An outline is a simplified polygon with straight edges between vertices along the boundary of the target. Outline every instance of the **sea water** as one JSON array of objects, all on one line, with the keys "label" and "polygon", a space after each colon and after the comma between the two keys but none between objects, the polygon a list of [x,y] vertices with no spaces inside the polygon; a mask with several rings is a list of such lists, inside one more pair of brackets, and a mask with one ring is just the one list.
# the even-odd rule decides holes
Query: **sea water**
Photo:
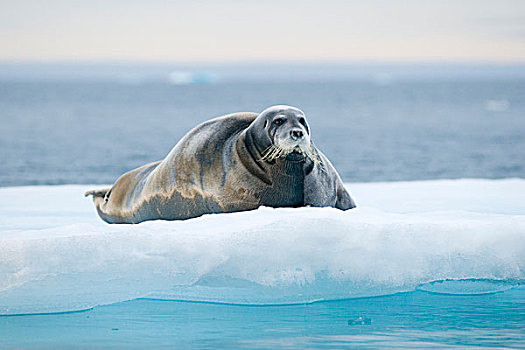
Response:
[{"label": "sea water", "polygon": [[[265,75],[242,79],[235,76],[207,84],[174,85],[167,81],[132,81],[120,79],[97,80],[94,71],[91,80],[36,78],[3,78],[0,64],[0,144],[0,186],[86,183],[111,184],[123,173],[138,166],[164,158],[180,138],[197,124],[216,116],[239,111],[261,111],[274,104],[290,104],[304,110],[312,131],[312,140],[330,159],[345,181],[390,181],[453,178],[500,178],[525,176],[525,67],[517,68],[509,74],[495,74],[485,67],[474,77],[433,69],[434,75],[410,75],[397,77],[396,70],[380,70],[369,77],[323,76],[320,67],[318,76],[288,76],[294,67],[282,72],[283,80],[268,80],[267,76],[278,78],[267,71]],[[464,65],[459,71],[469,71],[469,65]],[[357,71],[365,70],[366,66],[353,69]],[[417,72],[417,66],[406,69]]]},{"label": "sea water", "polygon": [[[525,81],[512,75],[472,77],[422,77],[400,80],[383,79],[318,78],[301,81],[238,80],[186,82],[86,80],[11,79],[0,81],[1,130],[0,213],[0,348],[253,348],[420,348],[525,347],[525,272],[525,165],[523,151],[525,144]],[[359,207],[346,213],[331,208],[261,209],[249,212],[206,216],[181,222],[147,222],[136,225],[108,225],[99,220],[90,200],[83,197],[83,191],[111,183],[124,171],[163,157],[187,130],[210,117],[238,110],[256,111],[277,103],[295,104],[306,111],[316,143],[334,163]]]}]

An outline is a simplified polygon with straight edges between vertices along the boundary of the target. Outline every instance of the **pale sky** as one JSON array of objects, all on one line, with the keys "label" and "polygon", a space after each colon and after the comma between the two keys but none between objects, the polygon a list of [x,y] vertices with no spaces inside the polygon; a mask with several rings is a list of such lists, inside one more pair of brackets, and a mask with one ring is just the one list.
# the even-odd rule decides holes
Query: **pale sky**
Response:
[{"label": "pale sky", "polygon": [[297,1],[293,0],[241,1],[228,0],[224,1],[96,0],[83,1],[65,0],[0,0],[0,61],[107,60],[145,61],[154,62],[294,61],[368,60],[389,61],[467,61],[525,62],[525,0],[409,0],[405,1],[355,0]]}]

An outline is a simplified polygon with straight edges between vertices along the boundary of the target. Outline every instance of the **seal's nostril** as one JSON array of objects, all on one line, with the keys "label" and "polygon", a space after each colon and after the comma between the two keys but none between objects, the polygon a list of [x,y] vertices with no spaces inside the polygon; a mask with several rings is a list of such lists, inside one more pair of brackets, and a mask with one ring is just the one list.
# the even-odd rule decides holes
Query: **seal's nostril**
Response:
[{"label": "seal's nostril", "polygon": [[303,132],[300,130],[293,130],[290,132],[292,139],[296,140],[302,138],[303,136]]}]

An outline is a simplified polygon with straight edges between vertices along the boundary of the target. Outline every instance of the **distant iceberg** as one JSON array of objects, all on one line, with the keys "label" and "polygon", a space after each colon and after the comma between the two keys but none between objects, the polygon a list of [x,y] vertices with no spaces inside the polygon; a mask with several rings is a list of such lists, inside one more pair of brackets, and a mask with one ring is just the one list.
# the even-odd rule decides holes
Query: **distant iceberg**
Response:
[{"label": "distant iceberg", "polygon": [[[525,179],[490,180],[464,180],[347,184],[357,202],[358,209],[345,212],[330,208],[263,208],[250,212],[214,215],[178,222],[159,221],[130,225],[109,225],[102,222],[95,213],[91,201],[81,195],[92,185],[41,186],[0,188],[0,314],[16,314],[72,311],[141,297],[180,300],[193,300],[242,304],[285,304],[380,295],[419,289],[435,292],[461,294],[462,288],[471,292],[488,291],[500,281],[505,285],[494,287],[495,291],[524,282],[525,275]],[[462,284],[430,282],[467,280]]]},{"label": "distant iceberg", "polygon": [[504,112],[508,110],[510,106],[510,104],[507,100],[503,99],[504,100],[486,100],[484,104],[484,106],[485,110],[493,112]]},{"label": "distant iceberg", "polygon": [[200,84],[206,84],[215,83],[217,80],[217,75],[205,72],[178,71],[172,71],[168,76],[168,80],[170,84],[175,85]]}]

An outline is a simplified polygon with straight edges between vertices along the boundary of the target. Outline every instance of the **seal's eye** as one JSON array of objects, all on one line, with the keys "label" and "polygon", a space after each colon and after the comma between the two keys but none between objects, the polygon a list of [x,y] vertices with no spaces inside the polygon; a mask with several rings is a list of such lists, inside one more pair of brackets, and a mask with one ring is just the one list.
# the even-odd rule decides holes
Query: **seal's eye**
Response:
[{"label": "seal's eye", "polygon": [[284,119],[280,118],[274,120],[274,124],[278,126],[283,124],[284,123]]},{"label": "seal's eye", "polygon": [[301,117],[300,119],[299,117],[299,123],[303,125],[306,129],[306,126],[307,128],[306,121],[305,119]]}]

